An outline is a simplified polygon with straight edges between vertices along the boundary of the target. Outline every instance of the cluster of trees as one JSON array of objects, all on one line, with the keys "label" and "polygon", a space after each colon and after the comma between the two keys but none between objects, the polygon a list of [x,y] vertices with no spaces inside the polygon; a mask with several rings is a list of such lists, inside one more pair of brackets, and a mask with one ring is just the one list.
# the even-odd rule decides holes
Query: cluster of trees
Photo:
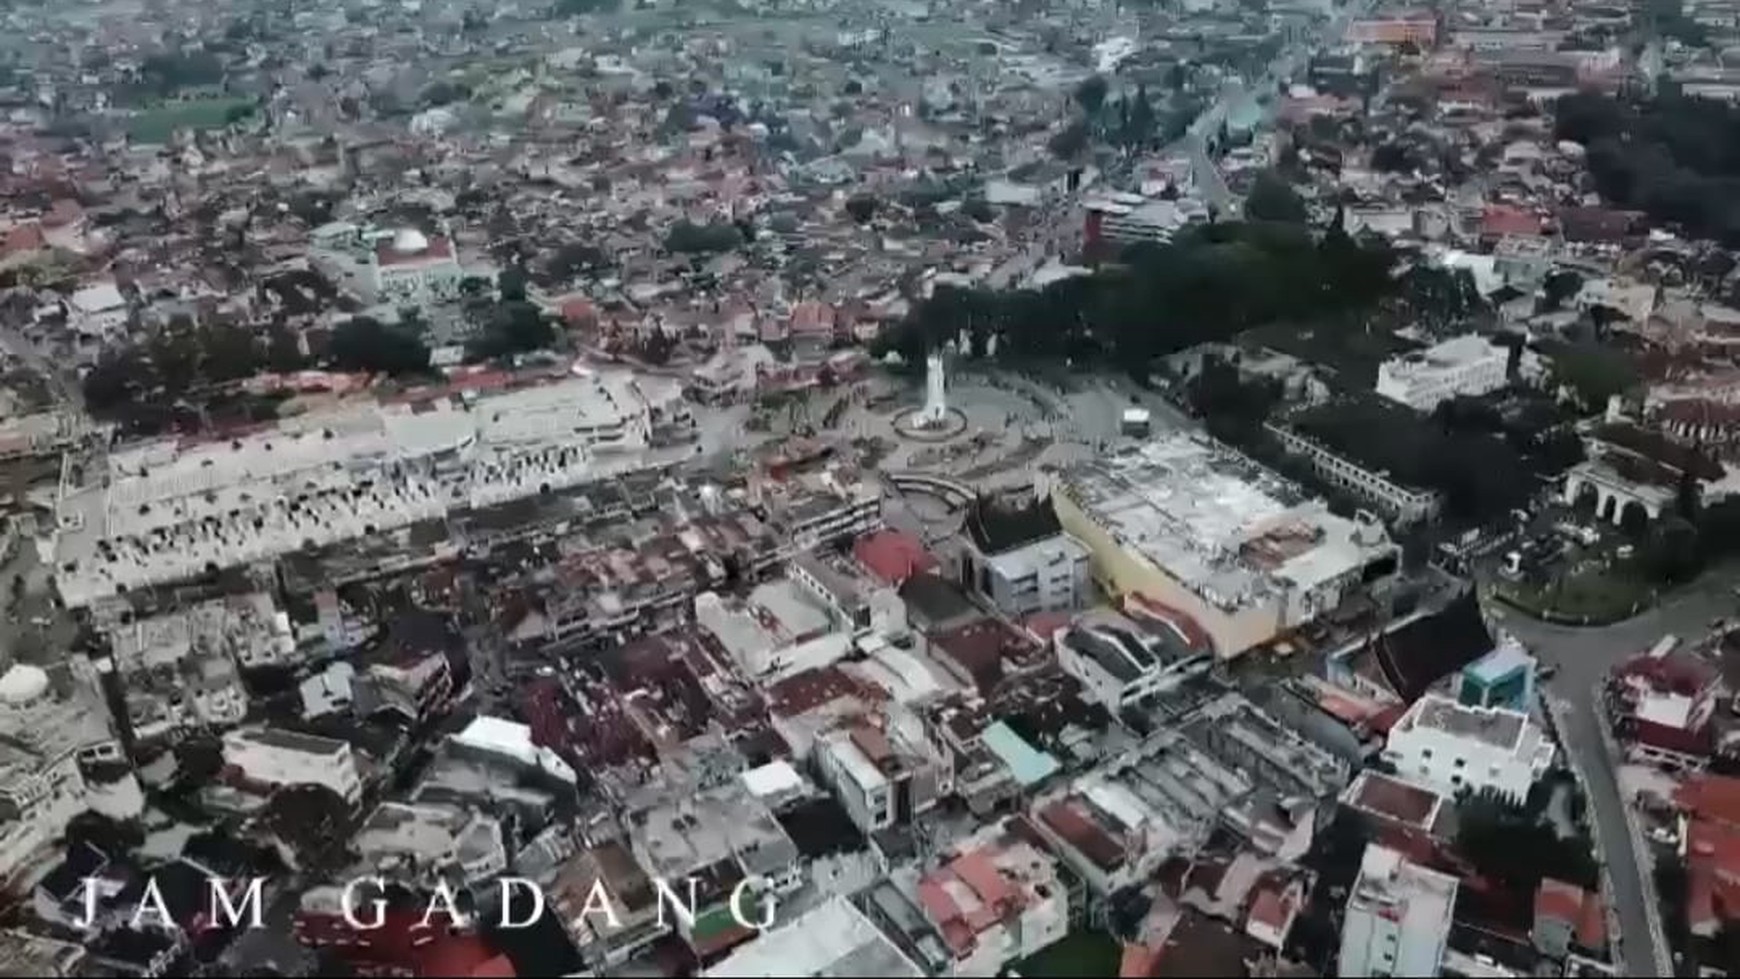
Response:
[{"label": "cluster of trees", "polygon": [[306,365],[297,339],[286,327],[274,326],[262,332],[254,326],[224,322],[196,325],[189,317],[177,317],[133,344],[106,353],[83,378],[83,393],[89,409],[98,416],[124,418],[147,405],[170,405],[200,389],[239,380],[263,371],[294,371]]},{"label": "cluster of trees", "polygon": [[333,369],[347,372],[376,373],[398,376],[426,373],[429,368],[430,351],[422,338],[422,324],[409,316],[396,324],[386,324],[368,316],[357,316],[334,328],[329,344],[328,353]]},{"label": "cluster of trees", "polygon": [[523,299],[505,300],[493,309],[482,330],[467,346],[467,357],[476,360],[490,360],[507,358],[520,354],[549,348],[556,342],[557,334],[551,322],[537,306]]},{"label": "cluster of trees", "polygon": [[921,362],[927,350],[965,336],[975,357],[995,348],[996,356],[1008,362],[1109,362],[1143,377],[1154,359],[1201,343],[1226,341],[1249,327],[1278,322],[1310,323],[1325,329],[1356,329],[1363,316],[1395,288],[1389,272],[1394,258],[1385,245],[1360,243],[1336,229],[1317,239],[1304,226],[1269,223],[1221,223],[1191,229],[1165,244],[1141,244],[1129,250],[1121,263],[1036,290],[1000,291],[943,287],[917,306],[903,322],[879,336],[875,353],[897,352],[909,363]]},{"label": "cluster of trees", "polygon": [[1657,220],[1676,223],[1693,234],[1715,239],[1730,247],[1740,246],[1740,210],[1732,205],[1740,196],[1740,107],[1665,90],[1653,98],[1634,102],[1592,93],[1573,94],[1559,99],[1555,120],[1556,138],[1582,143],[1587,149],[1587,166],[1602,197],[1622,206],[1641,209]]},{"label": "cluster of trees", "polygon": [[222,61],[213,53],[200,50],[188,51],[174,51],[148,56],[140,63],[140,79],[157,95],[167,97],[185,89],[218,85],[223,82],[225,74]]},{"label": "cluster of trees", "polygon": [[1544,346],[1542,351],[1551,358],[1552,377],[1556,385],[1569,388],[1576,400],[1587,410],[1603,410],[1612,396],[1623,394],[1637,385],[1641,379],[1636,364],[1624,351],[1596,342],[1585,341],[1568,343],[1551,343]]},{"label": "cluster of trees", "polygon": [[561,18],[571,17],[594,13],[609,13],[620,8],[620,0],[556,0],[553,9],[554,16]]},{"label": "cluster of trees", "polygon": [[[1539,810],[1536,805],[1519,806],[1487,794],[1462,797],[1458,809],[1457,849],[1483,878],[1500,883],[1511,893],[1532,898],[1542,878],[1552,878],[1592,890],[1598,887],[1599,869],[1587,838],[1576,836],[1563,839]],[[1541,784],[1551,787],[1552,779]]]},{"label": "cluster of trees", "polygon": [[[1075,91],[1075,99],[1082,111],[1082,117],[1052,139],[1051,151],[1064,158],[1082,151],[1095,136],[1111,145],[1128,150],[1157,147],[1172,142],[1182,136],[1197,112],[1197,106],[1175,105],[1166,109],[1157,109],[1144,83],[1136,91],[1112,99],[1109,84],[1104,77],[1096,74],[1084,80]],[[1182,78],[1170,87],[1176,92],[1182,85]],[[1182,76],[1182,66],[1175,66],[1175,73]]]},{"label": "cluster of trees", "polygon": [[1296,415],[1289,420],[1296,430],[1373,469],[1385,471],[1402,484],[1436,491],[1443,495],[1445,515],[1456,520],[1483,521],[1502,515],[1523,504],[1539,486],[1529,462],[1502,437],[1447,416],[1435,423],[1418,419],[1408,410],[1371,397],[1330,403]]},{"label": "cluster of trees", "polygon": [[735,223],[718,221],[703,225],[685,220],[679,222],[668,232],[664,244],[666,249],[674,253],[707,254],[728,251],[741,246],[745,240],[743,232]]},{"label": "cluster of trees", "polygon": [[1648,580],[1665,584],[1678,584],[1693,579],[1711,563],[1740,555],[1740,497],[1727,496],[1706,506],[1700,502],[1697,479],[1688,472],[1681,477],[1674,509],[1650,525],[1637,550],[1637,567]]}]

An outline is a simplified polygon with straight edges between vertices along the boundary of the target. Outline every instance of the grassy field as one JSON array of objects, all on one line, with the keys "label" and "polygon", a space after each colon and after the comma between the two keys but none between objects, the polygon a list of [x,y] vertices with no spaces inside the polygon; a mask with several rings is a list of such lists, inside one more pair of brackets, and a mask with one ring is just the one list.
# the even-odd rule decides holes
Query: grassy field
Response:
[{"label": "grassy field", "polygon": [[216,97],[164,103],[151,109],[142,110],[128,121],[129,136],[137,143],[165,143],[177,128],[206,129],[224,126],[232,108],[253,106],[253,99]]},{"label": "grassy field", "polygon": [[1654,601],[1653,590],[1623,563],[1616,562],[1611,566],[1595,565],[1563,575],[1544,585],[1504,584],[1497,587],[1497,597],[1529,614],[1543,619],[1594,624],[1616,621],[1635,614]]},{"label": "grassy field", "polygon": [[1106,933],[1092,930],[1078,930],[1015,965],[1015,972],[1023,977],[1071,979],[1075,977],[1098,977],[1117,976],[1122,952],[1119,943]]}]

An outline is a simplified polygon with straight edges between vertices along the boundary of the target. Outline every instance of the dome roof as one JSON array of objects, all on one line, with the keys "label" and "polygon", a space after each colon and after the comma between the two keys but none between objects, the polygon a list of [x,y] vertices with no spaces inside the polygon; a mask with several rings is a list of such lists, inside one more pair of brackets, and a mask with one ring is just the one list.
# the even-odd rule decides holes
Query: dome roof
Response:
[{"label": "dome roof", "polygon": [[0,701],[12,705],[23,705],[39,699],[49,688],[49,678],[45,671],[40,668],[25,664],[17,664],[0,677]]},{"label": "dome roof", "polygon": [[430,247],[430,243],[424,234],[415,229],[408,228],[399,231],[396,235],[393,242],[393,250],[402,253],[413,254],[425,251]]}]

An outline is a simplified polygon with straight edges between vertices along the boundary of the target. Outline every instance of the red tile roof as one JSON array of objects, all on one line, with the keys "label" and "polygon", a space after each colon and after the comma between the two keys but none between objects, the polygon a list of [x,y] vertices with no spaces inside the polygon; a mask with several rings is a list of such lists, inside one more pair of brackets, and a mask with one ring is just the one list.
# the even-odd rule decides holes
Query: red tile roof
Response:
[{"label": "red tile roof", "polygon": [[5,232],[4,240],[0,242],[0,258],[41,250],[48,246],[40,224],[33,221],[11,227]]},{"label": "red tile roof", "polygon": [[1574,925],[1580,920],[1586,895],[1582,889],[1569,883],[1549,878],[1543,878],[1538,887],[1534,904],[1534,914],[1537,921],[1544,919],[1554,920]]},{"label": "red tile roof", "polygon": [[1484,210],[1481,223],[1481,234],[1488,236],[1505,236],[1510,235],[1537,236],[1542,233],[1542,220],[1539,215],[1521,208],[1502,204],[1490,204]]},{"label": "red tile roof", "polygon": [[1740,830],[1740,778],[1722,775],[1698,774],[1689,777],[1680,783],[1675,792],[1674,801],[1682,809],[1694,817]]},{"label": "red tile roof", "polygon": [[938,567],[938,560],[927,551],[919,538],[890,528],[859,538],[853,545],[854,556],[872,575],[889,585],[898,586],[916,574],[933,570]]},{"label": "red tile roof", "polygon": [[1376,771],[1367,771],[1361,775],[1355,804],[1361,808],[1396,821],[1415,826],[1426,827],[1442,799],[1434,792]]},{"label": "red tile roof", "polygon": [[876,686],[860,680],[833,664],[800,672],[775,683],[768,688],[767,695],[770,712],[780,716],[789,717],[802,714],[840,698],[852,696],[875,704],[887,700],[886,693]]},{"label": "red tile roof", "polygon": [[1068,800],[1061,800],[1051,804],[1038,813],[1039,819],[1102,870],[1113,870],[1124,862],[1126,855],[1124,847],[1097,824],[1081,812],[1077,805]]},{"label": "red tile roof", "polygon": [[1252,904],[1247,920],[1281,932],[1290,921],[1292,914],[1292,909],[1281,891],[1275,888],[1265,888],[1260,890]]}]

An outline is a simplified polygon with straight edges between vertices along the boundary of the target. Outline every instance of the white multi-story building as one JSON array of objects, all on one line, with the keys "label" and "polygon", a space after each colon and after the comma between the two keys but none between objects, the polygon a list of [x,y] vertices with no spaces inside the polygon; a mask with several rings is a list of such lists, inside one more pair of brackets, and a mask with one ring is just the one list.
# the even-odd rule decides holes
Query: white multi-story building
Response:
[{"label": "white multi-story building", "polygon": [[308,784],[324,786],[353,804],[361,799],[362,785],[355,758],[350,745],[344,741],[270,728],[226,732],[223,739],[224,765],[236,770],[245,781],[268,787]]},{"label": "white multi-story building", "polygon": [[1112,711],[1171,689],[1211,668],[1214,656],[1206,652],[1196,653],[1186,649],[1169,650],[1157,637],[1128,620],[1105,614],[1091,613],[1078,624],[1058,629],[1052,638],[1060,667],[1079,679],[1092,697]]},{"label": "white multi-story building", "polygon": [[[878,727],[862,720],[818,735],[814,746],[815,760],[823,782],[831,788],[854,823],[866,834],[910,821],[917,814],[933,808],[940,797],[952,790],[952,769],[946,761],[932,754],[915,717],[895,712],[883,715],[884,726]],[[902,722],[912,730],[902,732]]]},{"label": "white multi-story building", "polygon": [[1339,960],[1339,975],[1349,977],[1440,976],[1459,882],[1453,877],[1409,862],[1400,852],[1372,843],[1364,852],[1360,872],[1346,906]]},{"label": "white multi-story building", "polygon": [[1163,243],[1171,240],[1177,232],[1188,226],[1205,222],[1208,217],[1206,206],[1193,198],[1170,200],[1125,193],[1113,193],[1085,204],[1084,238],[1090,245],[1102,242],[1121,244],[1142,242]]},{"label": "white multi-story building", "polygon": [[21,663],[0,676],[0,882],[7,879],[62,834],[68,821],[90,808],[116,819],[135,818],[143,811],[144,799],[132,771],[90,689],[73,684],[67,695],[56,691],[46,671]]},{"label": "white multi-story building", "polygon": [[463,271],[457,259],[452,241],[444,235],[430,238],[415,230],[407,229],[398,232],[389,239],[381,238],[374,242],[371,272],[377,301],[418,303],[440,299],[450,299],[457,295]]},{"label": "white multi-story building", "polygon": [[1415,702],[1391,729],[1383,757],[1393,765],[1400,776],[1452,796],[1464,790],[1475,793],[1492,792],[1521,803],[1532,786],[1550,770],[1557,749],[1548,734],[1527,715],[1513,710],[1467,706],[1439,694],[1430,694]]},{"label": "white multi-story building", "polygon": [[1441,401],[1458,396],[1477,396],[1505,387],[1510,350],[1482,336],[1467,334],[1443,342],[1423,351],[1415,351],[1384,361],[1379,367],[1376,388],[1378,394],[1422,412],[1431,412]]},{"label": "white multi-story building", "polygon": [[67,606],[83,607],[95,599],[382,532],[467,508],[490,506],[677,460],[682,451],[653,449],[653,427],[683,410],[676,386],[619,372],[577,376],[487,396],[445,395],[414,403],[356,402],[283,420],[268,430],[233,439],[169,439],[119,447],[108,455],[106,470],[82,487],[62,486],[57,506],[57,529],[50,546],[57,588]]},{"label": "white multi-story building", "polygon": [[97,673],[115,671],[125,697],[133,736],[147,739],[188,727],[229,727],[244,721],[249,701],[241,682],[240,669],[280,663],[296,651],[288,618],[278,612],[270,596],[257,593],[209,601],[165,614],[118,623],[105,630],[110,653],[91,664]]},{"label": "white multi-story building", "polygon": [[1272,423],[1265,423],[1265,429],[1276,438],[1285,451],[1308,462],[1316,473],[1327,481],[1359,497],[1398,525],[1404,526],[1435,517],[1442,507],[1442,495],[1435,491],[1412,488],[1392,480],[1386,473],[1369,469],[1286,427]]},{"label": "white multi-story building", "polygon": [[444,234],[427,235],[415,228],[387,231],[340,222],[317,228],[312,236],[314,264],[349,290],[376,304],[416,305],[456,297],[464,274],[452,239]]},{"label": "white multi-story building", "polygon": [[741,979],[756,977],[870,975],[900,979],[927,974],[865,914],[847,898],[837,894],[791,921],[786,921],[737,948],[706,971],[705,975]]},{"label": "white multi-story building", "polygon": [[361,859],[372,868],[425,877],[456,875],[465,882],[484,880],[507,870],[507,854],[502,842],[502,825],[497,819],[454,806],[433,804],[410,805],[391,801],[382,803],[366,819],[352,842]]}]

